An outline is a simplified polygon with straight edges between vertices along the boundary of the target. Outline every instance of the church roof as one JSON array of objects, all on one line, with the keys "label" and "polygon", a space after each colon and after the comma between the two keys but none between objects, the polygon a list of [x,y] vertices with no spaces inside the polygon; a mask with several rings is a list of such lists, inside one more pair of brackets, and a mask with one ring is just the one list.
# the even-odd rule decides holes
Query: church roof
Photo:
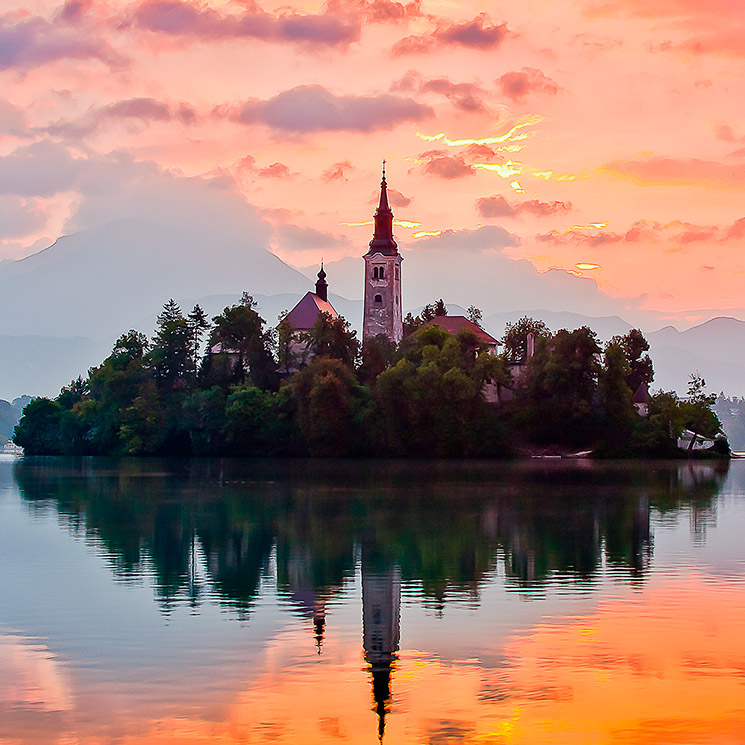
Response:
[{"label": "church roof", "polygon": [[437,316],[426,322],[423,326],[437,326],[451,334],[456,335],[463,330],[471,331],[481,343],[491,346],[498,345],[499,341],[485,331],[477,324],[462,316]]},{"label": "church roof", "polygon": [[632,399],[633,403],[647,404],[650,400],[650,396],[648,386],[646,382],[641,382],[634,393]]},{"label": "church roof", "polygon": [[335,318],[339,315],[330,302],[321,298],[316,294],[308,291],[306,294],[289,313],[286,319],[294,329],[304,331],[312,329],[315,325],[321,312],[326,312]]}]

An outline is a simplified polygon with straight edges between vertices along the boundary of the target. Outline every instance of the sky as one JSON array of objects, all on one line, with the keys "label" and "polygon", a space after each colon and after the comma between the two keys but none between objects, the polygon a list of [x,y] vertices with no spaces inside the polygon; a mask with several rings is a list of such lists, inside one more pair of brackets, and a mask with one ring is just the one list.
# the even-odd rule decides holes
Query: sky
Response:
[{"label": "sky", "polygon": [[424,262],[433,245],[448,262],[473,269],[475,283],[529,262],[539,273],[553,269],[583,277],[617,310],[685,323],[744,312],[745,172],[745,4],[737,0],[515,0],[500,3],[429,0],[333,0],[286,5],[238,0],[70,0],[65,4],[43,0],[0,0],[0,258],[17,259],[46,247],[60,235],[93,226],[127,202],[122,193],[154,191],[175,215],[183,210],[184,185],[217,185],[225,199],[259,218],[268,248],[296,267],[361,255],[365,251],[384,157],[400,248],[412,267]]}]

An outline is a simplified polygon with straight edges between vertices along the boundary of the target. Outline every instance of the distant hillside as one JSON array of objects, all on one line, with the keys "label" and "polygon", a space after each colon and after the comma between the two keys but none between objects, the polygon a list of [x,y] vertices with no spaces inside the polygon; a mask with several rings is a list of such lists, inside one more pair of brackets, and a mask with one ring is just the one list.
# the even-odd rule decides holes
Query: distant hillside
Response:
[{"label": "distant hillside", "polygon": [[284,292],[304,293],[308,288],[308,279],[247,237],[243,239],[218,233],[186,231],[138,220],[119,220],[97,228],[62,237],[47,249],[21,260],[0,264],[0,318],[13,319],[12,326],[5,331],[15,334],[108,339],[133,326],[171,297],[199,297],[221,293],[261,292],[268,295]]},{"label": "distant hillside", "polygon": [[15,399],[11,402],[0,400],[0,444],[3,444],[11,440],[15,426],[21,417],[22,411],[26,404],[31,400],[29,396],[23,396]]}]

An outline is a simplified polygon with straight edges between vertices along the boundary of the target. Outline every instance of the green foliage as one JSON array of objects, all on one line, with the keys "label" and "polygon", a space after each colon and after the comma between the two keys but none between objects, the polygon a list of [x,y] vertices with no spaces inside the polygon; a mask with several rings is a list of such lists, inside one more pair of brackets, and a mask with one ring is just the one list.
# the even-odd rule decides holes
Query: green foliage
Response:
[{"label": "green foliage", "polygon": [[595,405],[595,397],[600,366],[597,359],[600,353],[595,333],[586,326],[571,332],[562,329],[548,341],[547,337],[540,337],[534,357],[528,361],[524,385],[518,388],[516,399],[520,412],[519,417],[525,424],[529,438],[537,443],[588,447],[595,441],[597,417]]},{"label": "green foliage", "polygon": [[245,293],[241,303],[225,308],[221,314],[213,318],[214,326],[209,339],[210,351],[218,345],[219,352],[209,352],[202,371],[202,384],[207,387],[218,385],[225,387],[236,384],[241,385],[248,381],[263,389],[276,389],[278,383],[275,363],[271,353],[272,333],[263,329],[265,322],[253,308],[255,301]]},{"label": "green foliage", "polygon": [[192,336],[187,320],[183,316],[180,307],[172,299],[164,305],[163,310],[157,319],[158,326],[149,354],[149,364],[153,367],[156,379],[160,387],[164,389],[183,387],[187,373],[191,370],[192,351],[193,347]]},{"label": "green foliage", "polygon": [[62,408],[58,402],[43,398],[36,398],[25,407],[23,415],[15,428],[13,442],[23,448],[28,455],[59,455],[62,451],[60,436],[60,423],[62,415]]},{"label": "green foliage", "polygon": [[550,330],[544,322],[525,316],[514,322],[506,323],[505,333],[500,343],[504,346],[504,354],[509,361],[515,362],[524,361],[527,357],[527,340],[529,332],[534,334],[536,345],[539,339],[550,337]]},{"label": "green foliage", "polygon": [[617,335],[612,338],[610,344],[617,345],[623,350],[628,366],[626,377],[628,385],[633,395],[642,384],[650,385],[654,378],[654,373],[652,361],[648,354],[649,344],[639,329],[632,329],[625,335]]},{"label": "green foliage", "polygon": [[363,444],[365,431],[363,426],[366,416],[370,398],[369,390],[359,384],[353,372],[342,360],[322,357],[317,357],[295,376],[290,385],[291,396],[296,407],[296,424],[300,435],[311,455],[349,455],[355,452],[364,452]]},{"label": "green foliage", "polygon": [[351,369],[359,356],[360,346],[354,331],[350,329],[349,323],[343,317],[332,317],[328,312],[321,312],[310,334],[309,348],[313,356],[336,359]]},{"label": "green foliage", "polygon": [[496,410],[484,401],[482,391],[484,382],[495,378],[504,381],[505,374],[502,362],[478,348],[477,339],[469,331],[454,337],[436,326],[428,326],[418,330],[408,341],[404,358],[378,375],[375,394],[381,444],[387,453],[420,456],[469,456],[496,452],[501,445],[502,431]]},{"label": "green foliage", "polygon": [[[206,355],[199,374],[195,374],[201,338],[208,324],[199,305],[185,318],[173,299],[164,305],[153,340],[132,329],[121,336],[104,362],[62,389],[56,400],[38,399],[26,405],[13,439],[30,454],[139,454],[478,457],[506,456],[523,447],[589,448],[601,456],[680,456],[677,442],[684,429],[692,430],[697,438],[715,438],[722,430],[701,376],[692,375],[686,400],[661,391],[650,398],[648,416],[641,417],[632,403],[632,388],[637,379],[647,384],[653,375],[645,338],[635,329],[607,345],[602,362],[596,335],[587,327],[550,335],[544,323],[526,317],[506,329],[507,357],[494,357],[470,330],[453,335],[436,325],[415,318],[415,327],[397,348],[383,337],[367,340],[362,350],[347,321],[322,313],[307,340],[309,365],[298,364],[294,330],[281,315],[277,332],[267,331],[249,294],[215,318]],[[527,333],[536,335],[535,356],[524,361]],[[446,312],[442,301],[426,306],[423,317]],[[715,451],[725,457],[730,449],[725,438],[715,439]],[[520,360],[518,380],[514,381],[506,359]],[[497,392],[512,388],[514,400],[497,402]],[[286,378],[279,388],[278,363]]]},{"label": "green foliage", "polygon": [[598,389],[600,404],[599,435],[599,443],[605,455],[623,455],[629,453],[631,433],[639,418],[633,405],[632,392],[628,385],[629,366],[623,347],[616,343],[610,343],[606,348],[604,356],[604,365],[599,374]]}]

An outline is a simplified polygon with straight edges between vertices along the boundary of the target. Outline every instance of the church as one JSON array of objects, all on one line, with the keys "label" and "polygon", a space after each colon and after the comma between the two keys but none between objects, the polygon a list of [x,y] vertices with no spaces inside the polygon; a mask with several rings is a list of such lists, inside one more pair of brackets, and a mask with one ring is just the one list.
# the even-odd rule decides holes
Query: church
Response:
[{"label": "church", "polygon": [[[381,335],[397,345],[403,337],[402,302],[402,264],[403,260],[393,234],[393,215],[389,202],[384,160],[378,205],[374,215],[374,227],[373,236],[364,255],[364,300],[363,309],[362,342]],[[321,313],[326,312],[334,319],[339,315],[328,299],[328,285],[322,264],[314,292],[308,292],[285,318],[298,333],[298,339],[307,338],[307,333],[312,330]],[[439,325],[450,333],[456,334],[463,329],[473,332],[481,343],[492,353],[496,353],[497,341],[476,324],[461,316],[448,316],[434,319],[430,322]],[[301,359],[300,367],[308,361],[307,341],[301,350],[303,342],[299,340],[297,351]]]}]

